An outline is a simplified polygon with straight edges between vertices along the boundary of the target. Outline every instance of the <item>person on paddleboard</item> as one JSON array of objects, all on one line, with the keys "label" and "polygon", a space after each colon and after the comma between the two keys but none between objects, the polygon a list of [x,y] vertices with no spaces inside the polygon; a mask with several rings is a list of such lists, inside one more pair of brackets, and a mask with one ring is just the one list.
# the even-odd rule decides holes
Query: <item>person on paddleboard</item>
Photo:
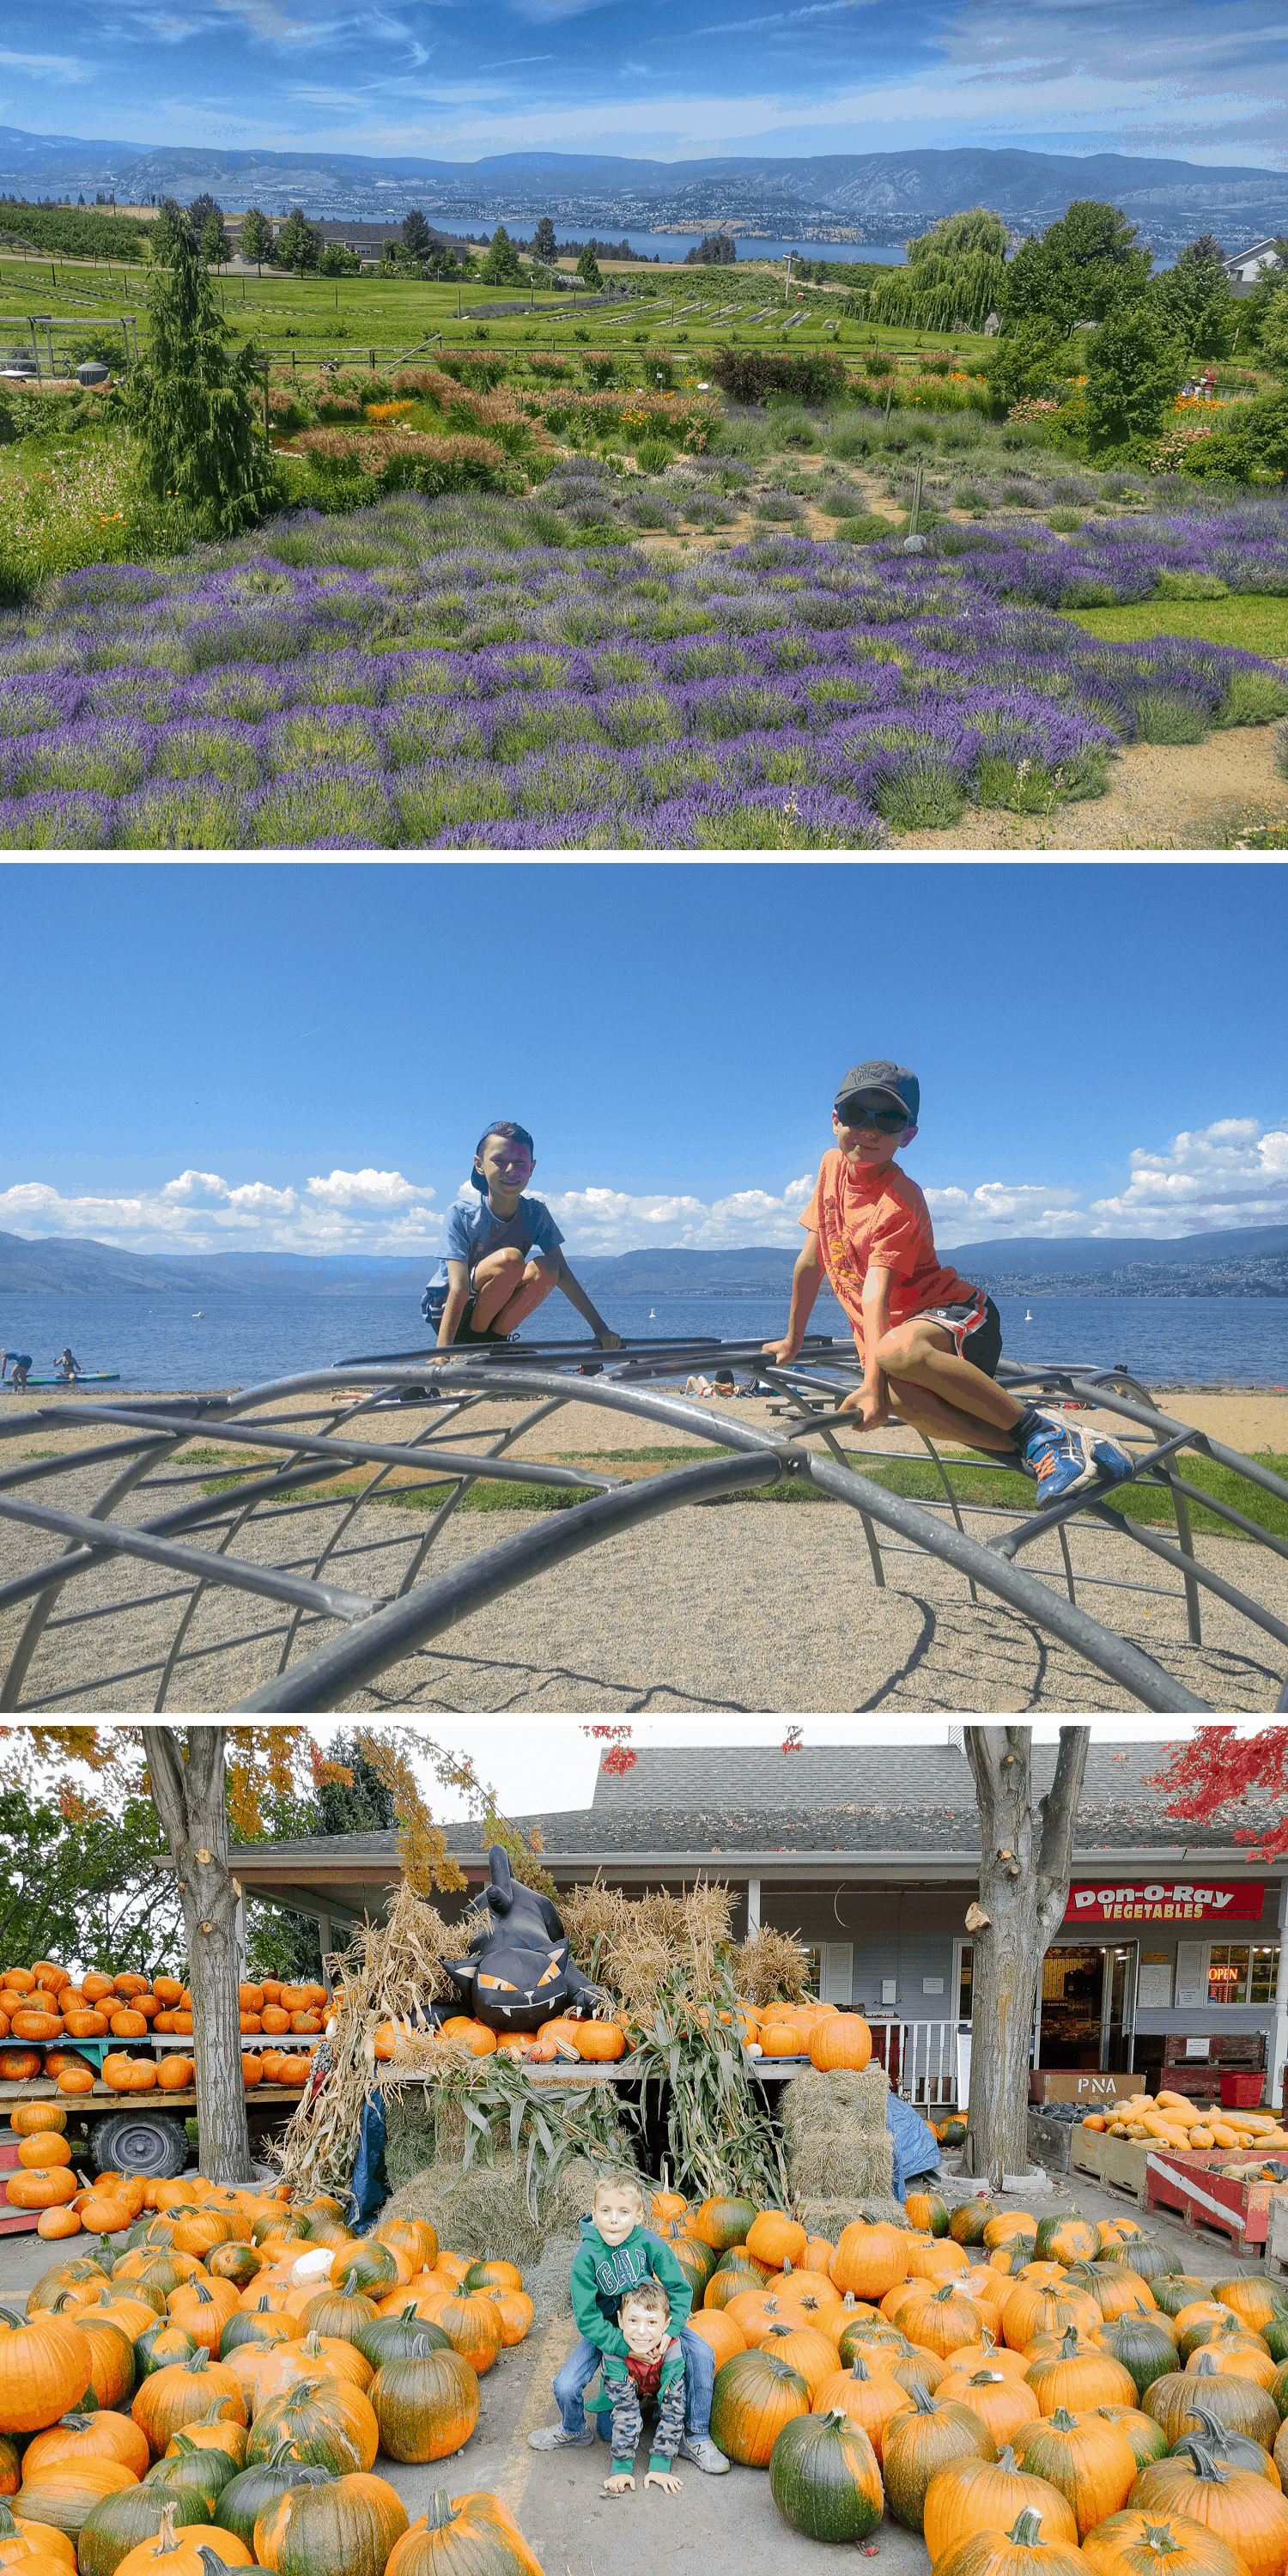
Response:
[{"label": "person on paddleboard", "polygon": [[55,1369],[60,1378],[73,1383],[82,1372],[81,1364],[74,1356],[69,1346],[65,1346],[62,1352],[55,1362]]}]

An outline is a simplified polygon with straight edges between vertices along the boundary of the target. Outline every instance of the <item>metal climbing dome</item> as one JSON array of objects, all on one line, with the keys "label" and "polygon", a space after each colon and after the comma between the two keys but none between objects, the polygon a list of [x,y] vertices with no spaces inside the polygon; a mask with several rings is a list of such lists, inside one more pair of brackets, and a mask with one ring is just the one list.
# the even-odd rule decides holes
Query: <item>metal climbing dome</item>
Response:
[{"label": "metal climbing dome", "polygon": [[[1288,1557],[1286,1541],[1184,1477],[1187,1452],[1226,1468],[1283,1504],[1288,1482],[1163,1411],[1132,1377],[1075,1363],[998,1369],[1008,1389],[1110,1414],[1133,1457],[1133,1481],[1168,1496],[1170,1534],[1112,1509],[1095,1489],[1047,1509],[961,1504],[929,1439],[943,1501],[910,1500],[857,1468],[841,1449],[833,1408],[857,1380],[853,1344],[812,1337],[789,1368],[767,1364],[759,1344],[707,1340],[634,1342],[608,1354],[587,1343],[520,1343],[369,1356],[229,1394],[58,1402],[0,1420],[0,1707],[6,1711],[197,1708],[285,1714],[334,1710],[471,1614],[571,1558],[665,1515],[798,1478],[859,1516],[875,1587],[885,1588],[889,1558],[922,1553],[960,1574],[971,1598],[1008,1606],[1150,1712],[1204,1714],[1214,1711],[1135,1638],[1101,1621],[1078,1595],[1090,1585],[1184,1599],[1189,1643],[1202,1646],[1205,1593],[1288,1649],[1288,1622],[1196,1554],[1189,1507],[1197,1503],[1248,1544],[1249,1568]],[[510,1455],[525,1435],[570,1405],[625,1415],[720,1452],[640,1477]],[[584,1492],[585,1499],[448,1565],[434,1547],[465,1495],[487,1479]],[[716,1364],[753,1371],[779,1405],[777,1421],[757,1424],[679,1394],[673,1381]],[[1067,1536],[1073,1523],[1107,1526],[1139,1551],[1141,1576],[1170,1569],[1170,1584],[1075,1571]],[[81,1442],[4,1465],[5,1446],[76,1427]],[[1052,1532],[1060,1568],[1034,1571],[1031,1550]],[[521,1408],[500,1430],[486,1422],[498,1399]],[[1001,1525],[972,1536],[968,1514]],[[231,1671],[240,1696],[220,1695]]]}]

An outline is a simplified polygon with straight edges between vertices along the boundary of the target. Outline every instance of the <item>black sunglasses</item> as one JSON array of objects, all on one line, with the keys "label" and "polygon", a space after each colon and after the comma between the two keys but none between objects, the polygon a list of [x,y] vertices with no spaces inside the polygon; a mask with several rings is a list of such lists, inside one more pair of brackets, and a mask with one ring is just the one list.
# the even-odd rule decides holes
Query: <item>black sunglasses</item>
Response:
[{"label": "black sunglasses", "polygon": [[882,1133],[895,1134],[911,1121],[906,1109],[871,1109],[860,1100],[852,1099],[836,1105],[836,1115],[842,1124],[855,1128],[872,1127]]}]

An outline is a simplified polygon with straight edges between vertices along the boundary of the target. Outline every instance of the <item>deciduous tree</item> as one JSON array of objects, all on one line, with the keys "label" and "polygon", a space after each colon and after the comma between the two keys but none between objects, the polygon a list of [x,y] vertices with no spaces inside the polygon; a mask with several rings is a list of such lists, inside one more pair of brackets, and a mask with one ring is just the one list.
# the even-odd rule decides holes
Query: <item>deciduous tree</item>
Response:
[{"label": "deciduous tree", "polygon": [[1065,216],[1024,242],[1004,273],[1001,309],[1005,325],[1015,326],[1022,318],[1044,316],[1067,337],[1080,322],[1102,322],[1116,305],[1144,293],[1152,262],[1150,249],[1138,245],[1136,229],[1121,212],[1100,201],[1078,201],[1070,205]]},{"label": "deciduous tree", "polygon": [[965,1917],[973,1938],[971,2076],[964,2168],[1001,2186],[1002,2177],[1028,2170],[1027,2124],[1031,2034],[1043,1959],[1067,1906],[1074,1831],[1090,1733],[1088,1727],[1062,1727],[1052,1788],[1036,1802],[1033,1795],[1031,1730],[1024,1727],[966,1727],[963,1744],[975,1785],[981,1837],[979,1900]]},{"label": "deciduous tree", "polygon": [[1115,306],[1091,338],[1087,353],[1085,399],[1087,432],[1093,450],[1109,448],[1138,454],[1158,435],[1164,417],[1186,377],[1185,346],[1168,333],[1165,320],[1151,300],[1139,299]]},{"label": "deciduous tree", "polygon": [[1228,1726],[1203,1727],[1188,1741],[1169,1748],[1169,1763],[1148,1784],[1162,1794],[1166,1814],[1181,1820],[1209,1823],[1225,1806],[1244,1804],[1257,1821],[1231,1829],[1233,1841],[1250,1846],[1258,1863],[1271,1864],[1288,1852],[1288,1728],[1270,1726],[1244,1737]]},{"label": "deciduous tree", "polygon": [[250,207],[243,218],[240,235],[241,256],[245,262],[255,261],[258,273],[262,276],[262,264],[265,259],[272,260],[274,248],[274,237],[271,223],[266,215],[256,207]]},{"label": "deciduous tree", "polygon": [[276,251],[279,264],[302,275],[316,268],[319,255],[319,237],[307,221],[300,206],[295,206],[277,238]]}]

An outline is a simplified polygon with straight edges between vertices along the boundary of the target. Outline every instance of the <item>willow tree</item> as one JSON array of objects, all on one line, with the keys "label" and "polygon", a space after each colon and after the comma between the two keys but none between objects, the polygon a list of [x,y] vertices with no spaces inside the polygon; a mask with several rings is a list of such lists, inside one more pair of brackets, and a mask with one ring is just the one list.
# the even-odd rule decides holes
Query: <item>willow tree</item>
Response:
[{"label": "willow tree", "polygon": [[1091,1730],[1086,1727],[1061,1727],[1053,1786],[1034,1802],[1030,1728],[966,1727],[963,1746],[974,1780],[981,1835],[979,1898],[965,1916],[973,1940],[970,2102],[962,2169],[988,2178],[999,2189],[1006,2174],[1023,2175],[1028,2169],[1027,2126],[1031,2036],[1044,1956],[1067,1908],[1075,1826]]}]

